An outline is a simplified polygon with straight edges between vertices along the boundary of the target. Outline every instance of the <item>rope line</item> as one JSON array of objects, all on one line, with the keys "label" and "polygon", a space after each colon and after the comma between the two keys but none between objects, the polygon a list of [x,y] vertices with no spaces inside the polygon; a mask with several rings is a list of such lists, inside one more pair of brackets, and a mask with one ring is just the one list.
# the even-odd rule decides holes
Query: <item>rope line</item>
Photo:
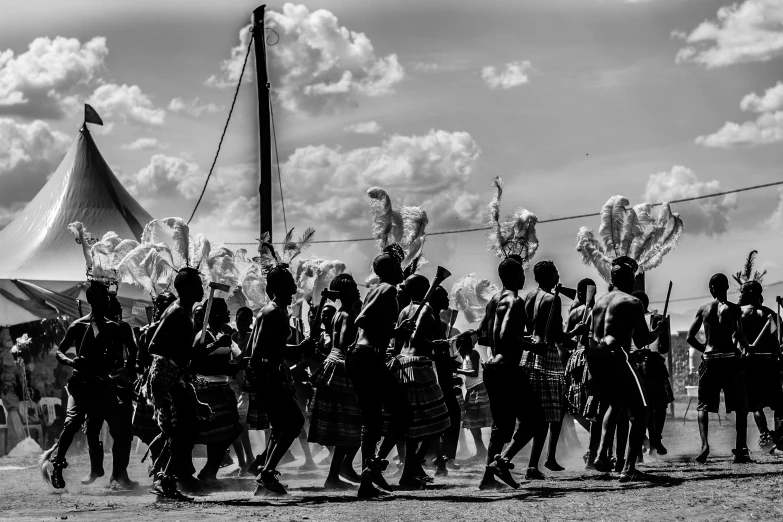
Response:
[{"label": "rope line", "polygon": [[[783,185],[783,181],[779,181],[757,185],[726,191],[699,196],[679,199],[669,201],[669,204],[690,202],[743,192],[776,186]],[[600,213],[589,213],[539,220],[537,224],[543,224],[601,216]],[[476,232],[488,230],[487,226],[482,227],[461,229],[448,231],[428,232],[426,236],[436,236]],[[316,240],[311,243],[315,244],[347,243],[356,242],[376,241],[376,238],[356,238],[325,240]],[[257,245],[257,242],[226,242],[227,245]],[[662,202],[652,204],[652,206],[662,206]]]},{"label": "rope line", "polygon": [[217,150],[200,195],[195,205],[191,215],[187,222],[188,226],[190,224],[201,202],[214,169],[219,155],[236,102],[238,95],[242,79],[248,59],[254,36],[253,32],[251,31],[245,58],[243,64],[226,122],[223,129],[218,145]]}]

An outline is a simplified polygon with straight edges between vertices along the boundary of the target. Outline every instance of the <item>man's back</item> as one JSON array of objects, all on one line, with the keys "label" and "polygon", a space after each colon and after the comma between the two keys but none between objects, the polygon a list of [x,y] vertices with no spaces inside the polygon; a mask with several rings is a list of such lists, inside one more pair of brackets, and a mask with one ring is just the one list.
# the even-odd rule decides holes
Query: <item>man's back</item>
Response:
[{"label": "man's back", "polygon": [[516,365],[520,363],[523,347],[521,342],[527,322],[527,318],[524,306],[524,301],[512,291],[504,289],[499,297],[494,316],[492,336],[492,354],[494,359],[501,355],[504,362]]},{"label": "man's back", "polygon": [[593,332],[592,345],[596,346],[610,338],[610,344],[615,344],[614,349],[622,348],[629,351],[635,331],[649,331],[644,320],[644,308],[640,300],[630,294],[616,290],[599,297],[592,311],[592,328]]},{"label": "man's back", "polygon": [[[750,343],[754,342],[765,326],[770,316],[773,316],[774,312],[770,309],[764,306],[746,305],[741,307],[741,318],[743,331]],[[755,353],[777,353],[776,342],[774,335],[766,334],[759,344],[752,351]],[[767,332],[772,332],[768,327]]]},{"label": "man's back", "polygon": [[706,338],[705,347],[705,353],[717,352],[724,353],[731,353],[736,351],[735,338],[737,331],[737,326],[741,313],[739,306],[733,303],[727,301],[721,302],[716,299],[700,307],[699,314],[703,323]]}]

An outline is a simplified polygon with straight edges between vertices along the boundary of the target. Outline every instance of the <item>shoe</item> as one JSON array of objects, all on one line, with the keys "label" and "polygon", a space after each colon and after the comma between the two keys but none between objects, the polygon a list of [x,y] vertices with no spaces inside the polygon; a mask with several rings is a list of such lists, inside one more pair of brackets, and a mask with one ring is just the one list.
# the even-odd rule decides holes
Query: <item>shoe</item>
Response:
[{"label": "shoe", "polygon": [[613,468],[613,463],[607,457],[600,457],[595,458],[593,462],[593,468],[597,471],[604,473],[611,472]]},{"label": "shoe", "polygon": [[411,475],[406,475],[404,474],[401,478],[399,482],[400,489],[411,491],[416,491],[425,489],[425,483],[419,478],[415,476]]},{"label": "shoe", "polygon": [[186,492],[191,493],[197,493],[202,489],[202,485],[200,481],[195,477],[191,475],[183,475],[177,477],[177,483],[180,489]]},{"label": "shoe", "polygon": [[192,501],[193,499],[181,493],[176,486],[176,479],[173,477],[164,475],[163,473],[157,473],[150,492],[161,498],[182,501]]},{"label": "shoe", "polygon": [[451,471],[461,470],[462,466],[452,459],[448,459],[446,462],[446,468]]},{"label": "shoe", "polygon": [[525,477],[526,480],[545,480],[546,478],[541,471],[537,468],[529,467],[526,472]]},{"label": "shoe", "polygon": [[495,491],[504,489],[506,486],[496,480],[492,474],[489,478],[484,477],[479,485],[479,490],[484,491]]},{"label": "shoe", "polygon": [[234,461],[230,455],[228,451],[227,450],[224,456],[220,465],[220,468],[222,468],[230,466],[234,464]]},{"label": "shoe", "polygon": [[566,469],[565,468],[555,461],[549,462],[548,460],[544,465],[545,467],[551,471],[558,472],[563,471]]},{"label": "shoe", "polygon": [[434,478],[428,475],[425,470],[421,467],[419,467],[418,472],[415,476],[420,480],[426,483],[432,483],[434,482]]},{"label": "shoe", "polygon": [[256,480],[257,486],[254,495],[259,496],[271,495],[278,496],[287,494],[285,487],[281,484],[277,478],[277,474],[273,471],[262,471]]},{"label": "shoe", "polygon": [[733,464],[739,464],[752,463],[754,462],[749,455],[749,451],[746,447],[742,450],[732,450],[734,457]]},{"label": "shoe", "polygon": [[375,457],[370,463],[368,467],[363,470],[362,475],[367,471],[373,484],[383,490],[388,491],[392,491],[391,487],[385,479],[382,472],[388,467],[388,461]]},{"label": "shoe", "polygon": [[363,478],[357,494],[358,497],[366,499],[387,496],[388,493],[377,488],[373,484],[371,480],[367,477],[368,478]]},{"label": "shoe", "polygon": [[487,466],[487,469],[495,476],[514,489],[518,489],[519,485],[512,476],[511,471],[515,466],[507,460],[499,456],[497,456],[493,462]]},{"label": "shoe", "polygon": [[652,445],[651,447],[655,450],[658,455],[667,455],[668,452],[661,442]]},{"label": "shoe", "polygon": [[346,482],[337,478],[332,479],[328,477],[327,478],[324,484],[324,489],[329,490],[351,490],[356,488],[356,485],[349,482]]},{"label": "shoe", "polygon": [[768,431],[760,435],[759,440],[758,446],[761,451],[765,452],[769,452],[770,450],[775,448],[775,442],[771,432]]},{"label": "shoe", "polygon": [[62,474],[62,470],[68,467],[68,465],[64,458],[62,461],[54,460],[54,458],[51,462],[52,466],[51,481],[51,485],[56,489],[61,489],[65,488],[66,484]]},{"label": "shoe", "polygon": [[439,457],[434,460],[435,466],[435,477],[443,477],[448,476],[448,470],[446,466],[447,460],[445,457]]},{"label": "shoe", "polygon": [[650,477],[646,474],[638,470],[635,469],[627,471],[623,471],[620,475],[619,482],[624,483],[630,482],[649,481]]},{"label": "shoe", "polygon": [[247,468],[247,472],[252,475],[257,476],[261,471],[265,463],[265,455],[258,455],[253,462],[249,464]]}]

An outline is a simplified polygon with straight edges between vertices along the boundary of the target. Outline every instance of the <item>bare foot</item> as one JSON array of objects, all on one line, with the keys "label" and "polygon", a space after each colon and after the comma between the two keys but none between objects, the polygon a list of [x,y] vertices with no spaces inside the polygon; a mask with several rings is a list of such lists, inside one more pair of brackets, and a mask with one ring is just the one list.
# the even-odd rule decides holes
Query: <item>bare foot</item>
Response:
[{"label": "bare foot", "polygon": [[695,461],[701,464],[705,464],[709,455],[710,451],[709,445],[707,445],[702,448],[702,450],[696,458]]},{"label": "bare foot", "polygon": [[356,489],[356,485],[340,480],[339,478],[327,477],[327,478],[324,484],[324,489],[329,490],[349,490]]},{"label": "bare foot", "polygon": [[565,468],[560,465],[560,464],[553,460],[554,461],[548,461],[543,465],[549,470],[557,472],[566,470],[565,469]]}]

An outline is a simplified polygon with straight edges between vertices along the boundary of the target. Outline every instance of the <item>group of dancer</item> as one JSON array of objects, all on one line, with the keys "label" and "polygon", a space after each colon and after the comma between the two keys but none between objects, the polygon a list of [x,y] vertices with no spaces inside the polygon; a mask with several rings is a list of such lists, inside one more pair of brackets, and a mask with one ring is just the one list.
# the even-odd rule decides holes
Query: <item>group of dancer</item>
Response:
[{"label": "group of dancer", "polygon": [[[512,461],[522,449],[531,444],[525,480],[544,480],[538,464],[549,439],[545,467],[554,472],[563,470],[556,457],[565,418],[574,419],[591,434],[584,467],[602,472],[617,471],[622,483],[646,478],[636,467],[644,452],[667,454],[661,439],[668,406],[674,399],[664,357],[669,349],[669,317],[649,311],[648,295],[635,289],[640,263],[628,255],[616,255],[598,268],[609,282],[609,292],[597,297],[594,280],[579,281],[566,319],[562,317],[560,274],[552,261],[539,261],[531,270],[538,288],[521,297],[531,243],[516,239],[518,248],[509,248],[506,239],[497,270],[503,288],[489,298],[477,329],[456,332],[447,289],[404,265],[409,253],[390,240],[371,264],[375,278],[363,300],[354,277],[343,272],[332,279],[319,304],[311,303],[309,336],[302,338],[292,326],[289,309],[298,290],[294,275],[270,243],[264,243],[266,304],[254,313],[249,307],[237,310],[234,330],[226,300],[212,297],[205,303],[202,277],[196,267],[180,267],[173,282],[175,293],[161,292],[155,299],[154,319],[135,339],[118,308],[117,298],[102,281],[90,280],[85,293],[92,312],[71,324],[57,354],[60,362],[73,368],[66,421],[58,443],[43,455],[53,488],[65,488],[66,454],[75,434],[86,421],[91,469],[81,483],[88,484],[104,475],[99,432],[105,420],[114,440],[111,488],[128,489],[138,486],[126,474],[133,435],[148,445],[153,493],[165,498],[188,499],[184,495],[221,487],[217,475],[232,444],[242,473],[256,474],[257,495],[285,495],[279,469],[297,438],[305,451],[306,466],[313,466],[309,443],[328,446],[331,458],[325,489],[356,489],[360,498],[383,496],[393,489],[386,480],[394,474],[388,459],[395,447],[399,458],[399,489],[424,490],[434,479],[422,465],[433,454],[437,478],[459,468],[455,460],[463,428],[470,431],[477,451],[472,460],[486,462],[479,489],[519,488]],[[714,300],[700,309],[687,341],[705,355],[699,371],[699,424],[702,440],[701,463],[709,456],[707,412],[717,412],[720,390],[725,391],[727,411],[737,411],[735,463],[750,462],[746,439],[747,412],[754,412],[764,450],[772,450],[781,439],[767,427],[763,407],[780,408],[783,390],[778,369],[777,314],[762,304],[761,286],[756,281],[744,283],[739,305],[727,301],[728,279],[719,273],[709,281]],[[254,457],[248,431],[265,430],[266,450]],[[196,473],[193,464],[194,445],[206,445],[206,464]],[[480,431],[492,427],[486,449]],[[361,461],[360,473],[352,466],[357,453]],[[703,325],[707,341],[697,340]],[[586,231],[581,245],[593,240]],[[76,358],[65,355],[74,346]]]}]

